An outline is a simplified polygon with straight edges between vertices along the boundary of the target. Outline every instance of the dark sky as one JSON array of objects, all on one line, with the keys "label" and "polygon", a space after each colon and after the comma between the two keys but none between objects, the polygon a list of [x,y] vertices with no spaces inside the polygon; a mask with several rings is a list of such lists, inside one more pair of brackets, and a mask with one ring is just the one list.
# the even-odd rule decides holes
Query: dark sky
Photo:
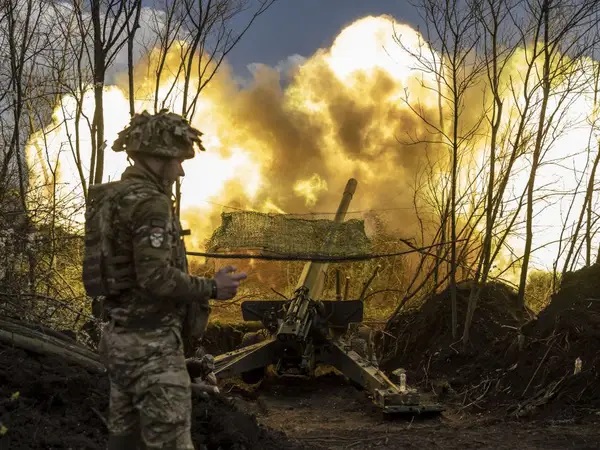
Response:
[{"label": "dark sky", "polygon": [[[328,47],[339,32],[347,25],[364,16],[387,14],[391,15],[399,22],[408,23],[415,27],[419,26],[420,20],[415,8],[405,0],[278,0],[271,8],[258,18],[243,38],[228,56],[228,60],[237,75],[244,76],[249,74],[247,66],[252,63],[261,63],[273,66],[290,55],[297,54],[307,57],[311,55],[319,48]],[[249,20],[247,16],[240,19]]]}]

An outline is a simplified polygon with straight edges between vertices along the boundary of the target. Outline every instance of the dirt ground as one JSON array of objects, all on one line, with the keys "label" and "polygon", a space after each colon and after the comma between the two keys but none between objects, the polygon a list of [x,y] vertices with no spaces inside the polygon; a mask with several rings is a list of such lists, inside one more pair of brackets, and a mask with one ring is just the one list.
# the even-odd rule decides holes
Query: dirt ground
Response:
[{"label": "dirt ground", "polygon": [[[104,422],[108,406],[108,377],[65,363],[61,358],[39,355],[0,343],[0,450],[39,449],[102,449],[106,447],[107,430]],[[224,397],[204,399],[196,397],[193,404],[193,418],[192,437],[198,447],[204,445],[210,449],[261,449],[299,448],[282,433],[268,429],[258,424],[255,417],[237,408],[234,402]]]},{"label": "dirt ground", "polygon": [[237,402],[240,408],[256,415],[258,422],[273,429],[285,432],[288,437],[315,449],[408,449],[413,448],[438,449],[564,449],[568,448],[587,449],[600,449],[600,416],[591,411],[587,418],[576,421],[527,421],[505,420],[506,416],[499,411],[482,411],[478,413],[465,413],[453,406],[439,416],[420,419],[405,417],[385,418],[371,403],[364,392],[358,390],[337,375],[329,374],[312,381],[297,379],[293,382],[276,379],[267,380],[256,390],[245,395],[245,399],[239,396]]},{"label": "dirt ground", "polygon": [[[364,391],[360,391],[337,374],[329,373],[313,380],[268,378],[260,385],[253,387],[235,383],[226,384],[221,398],[195,399],[193,437],[197,446],[205,445],[210,449],[284,449],[449,448],[530,448],[535,449],[598,448],[600,439],[600,417],[592,410],[586,418],[561,422],[506,421],[498,411],[482,411],[478,414],[467,414],[449,404],[449,410],[438,417],[422,419],[386,418],[373,406]],[[106,429],[102,419],[106,416],[108,384],[106,378],[67,364],[59,359],[42,356],[0,344],[0,449],[102,449],[106,440]]]}]

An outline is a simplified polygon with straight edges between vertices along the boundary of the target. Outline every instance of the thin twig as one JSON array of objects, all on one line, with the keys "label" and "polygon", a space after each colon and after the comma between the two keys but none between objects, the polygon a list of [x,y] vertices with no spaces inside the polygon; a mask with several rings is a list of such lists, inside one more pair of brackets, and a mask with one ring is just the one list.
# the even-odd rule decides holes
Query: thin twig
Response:
[{"label": "thin twig", "polygon": [[387,432],[385,436],[376,436],[358,439],[356,440],[352,443],[347,445],[345,448],[351,448],[363,443],[370,442],[368,441],[373,441],[384,440],[388,438],[387,434]]},{"label": "thin twig", "polygon": [[363,288],[359,296],[359,300],[364,301],[365,297],[365,295],[369,287],[377,275],[381,268],[381,265],[377,265],[369,279],[364,283]]},{"label": "thin twig", "polygon": [[101,413],[95,408],[91,406],[90,407],[90,408],[98,417],[103,423],[106,427],[108,430],[108,423],[107,421]]},{"label": "thin twig", "polygon": [[555,341],[552,341],[548,347],[548,348],[533,374],[528,383],[524,391],[523,392],[522,396],[525,396],[526,393],[531,384],[546,358],[549,353],[549,352],[554,344]]},{"label": "thin twig", "polygon": [[282,297],[287,300],[289,300],[289,298],[282,293],[276,290],[275,288],[271,287],[271,290],[276,294]]},{"label": "thin twig", "polygon": [[471,402],[470,403],[459,408],[459,412],[475,404],[483,399],[489,390],[492,384],[492,380],[485,380],[487,381],[487,385],[484,391],[481,395]]}]

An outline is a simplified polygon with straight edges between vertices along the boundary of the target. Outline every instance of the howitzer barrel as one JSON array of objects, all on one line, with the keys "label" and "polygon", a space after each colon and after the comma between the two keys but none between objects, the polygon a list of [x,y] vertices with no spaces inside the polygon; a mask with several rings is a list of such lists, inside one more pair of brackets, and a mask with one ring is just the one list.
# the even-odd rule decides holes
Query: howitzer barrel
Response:
[{"label": "howitzer barrel", "polygon": [[335,222],[339,222],[343,221],[347,212],[349,205],[356,190],[357,184],[357,180],[351,177],[348,181],[343,194],[342,199],[338,207],[334,220]]},{"label": "howitzer barrel", "polygon": [[[329,263],[319,263],[312,261],[306,263],[296,289],[303,287],[308,288],[308,297],[315,299],[320,297],[323,289],[325,274]],[[338,223],[343,221],[348,210],[349,205],[355,192],[358,183],[356,179],[350,178],[347,183],[333,221]]]}]

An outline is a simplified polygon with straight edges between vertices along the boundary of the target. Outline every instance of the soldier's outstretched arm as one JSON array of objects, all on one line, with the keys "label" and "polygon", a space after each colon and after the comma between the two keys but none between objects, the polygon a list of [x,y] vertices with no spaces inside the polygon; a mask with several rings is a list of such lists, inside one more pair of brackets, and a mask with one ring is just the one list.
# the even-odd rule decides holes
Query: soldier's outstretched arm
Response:
[{"label": "soldier's outstretched arm", "polygon": [[172,298],[188,302],[200,300],[208,301],[213,293],[214,280],[190,275],[179,269],[171,264],[171,248],[174,237],[170,232],[172,213],[170,199],[166,196],[157,194],[140,199],[132,209],[131,223],[133,236],[133,253],[138,286],[155,296]]}]

